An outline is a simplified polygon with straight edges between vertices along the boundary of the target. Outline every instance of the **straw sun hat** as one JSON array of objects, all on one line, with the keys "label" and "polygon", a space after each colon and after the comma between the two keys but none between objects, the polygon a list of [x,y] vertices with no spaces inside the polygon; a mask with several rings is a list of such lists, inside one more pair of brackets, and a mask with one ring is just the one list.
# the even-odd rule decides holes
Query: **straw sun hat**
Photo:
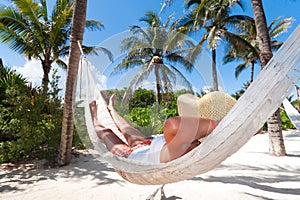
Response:
[{"label": "straw sun hat", "polygon": [[215,91],[207,94],[200,98],[195,96],[191,94],[184,94],[179,96],[177,100],[178,110],[180,116],[195,116],[203,118],[211,119],[216,121],[220,121],[226,115],[236,102],[234,98],[227,94],[223,92],[219,91]]}]

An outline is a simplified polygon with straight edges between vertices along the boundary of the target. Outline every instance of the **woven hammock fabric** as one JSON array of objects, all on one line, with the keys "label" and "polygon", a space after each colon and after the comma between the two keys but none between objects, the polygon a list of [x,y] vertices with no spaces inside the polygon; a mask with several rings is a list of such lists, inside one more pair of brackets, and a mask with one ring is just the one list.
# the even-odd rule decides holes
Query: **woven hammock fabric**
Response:
[{"label": "woven hammock fabric", "polygon": [[155,164],[143,163],[136,161],[115,156],[108,152],[105,147],[95,133],[91,120],[91,116],[89,112],[89,102],[93,99],[97,99],[99,120],[106,125],[114,126],[106,109],[106,103],[97,88],[97,83],[92,81],[94,73],[89,71],[88,66],[82,65],[81,73],[80,77],[87,82],[80,85],[80,96],[79,100],[85,105],[85,119],[89,134],[92,142],[102,158],[106,159],[123,178],[132,183],[145,185],[154,184],[158,185],[180,181],[191,178],[202,173],[212,170],[228,157],[237,151],[260,129],[267,119],[273,113],[278,109],[284,99],[290,92],[292,88],[300,79],[300,24],[273,57],[242,96],[236,103],[226,116],[222,120],[213,132],[204,140],[202,144],[185,155],[173,161],[167,163]]}]

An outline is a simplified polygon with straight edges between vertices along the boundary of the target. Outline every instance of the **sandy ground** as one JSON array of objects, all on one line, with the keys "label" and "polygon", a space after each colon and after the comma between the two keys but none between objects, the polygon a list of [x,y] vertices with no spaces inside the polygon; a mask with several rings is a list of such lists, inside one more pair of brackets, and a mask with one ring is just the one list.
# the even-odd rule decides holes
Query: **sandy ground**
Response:
[{"label": "sandy ground", "polygon": [[[235,154],[222,163],[219,167],[205,174],[200,175],[192,179],[172,184],[168,184],[164,186],[165,199],[171,200],[182,199],[186,200],[193,199],[226,200],[241,199],[245,200],[256,199],[277,199],[279,200],[290,199],[300,200],[300,132],[294,131],[284,131],[286,149],[289,156],[283,157],[273,157],[268,155],[268,134],[255,135],[248,143]],[[17,169],[8,171],[4,170],[0,171],[0,200],[33,200],[37,199],[50,200],[66,199],[77,200],[93,199],[106,200],[145,200],[161,186],[144,186],[132,184],[124,181],[119,176],[108,163],[95,158],[90,152],[83,155],[73,160],[72,164],[61,168],[43,169]],[[160,199],[159,194],[155,198]]]}]

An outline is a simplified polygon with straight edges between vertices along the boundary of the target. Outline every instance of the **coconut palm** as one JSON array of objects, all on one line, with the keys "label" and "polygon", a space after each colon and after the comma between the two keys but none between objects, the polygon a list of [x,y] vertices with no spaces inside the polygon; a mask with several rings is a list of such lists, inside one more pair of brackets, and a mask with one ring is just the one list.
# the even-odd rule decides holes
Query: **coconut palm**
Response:
[{"label": "coconut palm", "polygon": [[[272,57],[273,55],[272,50],[271,41],[268,29],[264,10],[263,5],[261,0],[251,0],[252,7],[254,14],[254,20],[255,20],[257,36],[259,45],[260,55],[261,68],[263,68]],[[268,119],[268,123],[269,143],[270,144],[269,148],[269,152],[271,155],[280,156],[286,155],[282,132],[282,122],[280,116],[280,111],[279,109]]]},{"label": "coconut palm", "polygon": [[242,22],[240,21],[246,21],[251,19],[250,17],[243,15],[230,15],[230,9],[234,4],[238,4],[242,9],[242,5],[239,0],[218,0],[212,1],[190,0],[186,0],[186,5],[191,11],[181,19],[181,25],[190,27],[190,31],[198,31],[200,34],[200,40],[197,46],[191,54],[191,60],[194,60],[200,53],[202,49],[202,46],[206,44],[207,48],[211,50],[212,54],[212,65],[213,89],[218,91],[218,81],[216,63],[217,52],[217,48],[220,42],[224,39],[230,43],[234,43],[240,46],[246,46],[245,41],[238,36],[229,31],[229,26],[237,24]]},{"label": "coconut palm", "polygon": [[295,85],[295,90],[296,96],[296,100],[299,100],[299,86]]},{"label": "coconut palm", "polygon": [[[41,61],[44,75],[42,81],[43,88],[47,90],[49,79],[49,73],[53,63],[55,63],[64,68],[68,67],[62,59],[69,54],[69,48],[67,44],[70,38],[70,29],[73,10],[73,0],[57,0],[52,11],[51,15],[49,15],[46,0],[41,0],[37,1],[31,0],[11,0],[12,6],[8,7],[0,6],[0,41],[8,45],[13,50],[23,55],[30,60],[31,59],[36,59]],[[103,27],[102,22],[90,20],[92,21],[87,21],[86,26],[89,30],[99,30]],[[93,47],[84,47],[85,53],[97,53],[97,49]]]},{"label": "coconut palm", "polygon": [[[247,42],[249,43],[249,46],[245,46],[241,47],[234,44],[230,44],[226,54],[223,59],[224,63],[226,64],[230,62],[237,61],[241,61],[242,63],[236,66],[235,71],[235,77],[238,78],[242,71],[246,70],[249,66],[251,67],[250,74],[250,83],[253,82],[254,76],[254,70],[255,64],[259,62],[259,57],[260,51],[258,45],[257,37],[254,20],[249,20],[246,22],[237,24],[238,28],[239,36]],[[268,27],[269,32],[271,40],[271,47],[273,51],[276,51],[283,43],[277,40],[276,41],[276,37],[286,31],[292,22],[293,18],[288,18],[282,19],[278,18],[274,19]]]},{"label": "coconut palm", "polygon": [[191,62],[184,57],[187,53],[189,48],[195,47],[191,41],[185,39],[185,35],[182,33],[183,29],[180,30],[176,28],[176,21],[171,23],[172,16],[169,16],[165,23],[163,23],[155,12],[147,12],[144,17],[140,19],[141,22],[145,22],[148,27],[144,29],[139,26],[132,26],[130,30],[132,35],[122,41],[122,45],[121,49],[127,53],[124,59],[114,69],[112,73],[119,72],[123,70],[128,70],[132,68],[139,68],[139,72],[135,74],[128,87],[126,93],[125,98],[144,81],[152,74],[154,74],[156,85],[156,100],[159,105],[162,99],[161,92],[169,92],[173,90],[174,83],[179,79],[186,86],[188,90],[192,91],[192,85],[185,77],[183,73],[177,68],[180,66],[188,70],[191,70],[193,66]]},{"label": "coconut palm", "polygon": [[4,67],[3,64],[1,57],[0,60],[0,70]]},{"label": "coconut palm", "polygon": [[86,14],[87,0],[75,0],[75,7],[72,20],[71,33],[71,38],[72,38],[70,46],[70,54],[68,64],[69,69],[67,75],[65,96],[63,117],[61,139],[59,157],[59,164],[64,165],[69,164],[71,160],[73,131],[74,127],[74,100],[76,84],[77,77],[81,51],[79,46],[78,41],[81,45],[82,42],[85,24]]}]

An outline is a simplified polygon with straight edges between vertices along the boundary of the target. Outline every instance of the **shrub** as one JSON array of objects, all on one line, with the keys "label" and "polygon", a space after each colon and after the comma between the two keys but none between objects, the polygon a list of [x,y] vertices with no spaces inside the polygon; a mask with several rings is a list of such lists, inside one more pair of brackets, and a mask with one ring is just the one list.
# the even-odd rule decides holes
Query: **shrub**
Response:
[{"label": "shrub", "polygon": [[1,95],[0,98],[0,163],[5,162],[11,162],[22,161],[30,159],[40,159],[45,158],[49,160],[54,161],[56,157],[60,139],[62,116],[62,111],[61,100],[58,95],[59,89],[57,88],[58,78],[55,71],[52,82],[50,83],[52,87],[47,93],[43,93],[40,88],[34,88],[21,76],[12,71],[3,68],[1,71],[0,86]]},{"label": "shrub", "polygon": [[282,122],[282,129],[284,130],[289,129],[293,129],[295,128],[293,124],[292,124],[285,111],[283,110],[281,110],[280,114]]}]

